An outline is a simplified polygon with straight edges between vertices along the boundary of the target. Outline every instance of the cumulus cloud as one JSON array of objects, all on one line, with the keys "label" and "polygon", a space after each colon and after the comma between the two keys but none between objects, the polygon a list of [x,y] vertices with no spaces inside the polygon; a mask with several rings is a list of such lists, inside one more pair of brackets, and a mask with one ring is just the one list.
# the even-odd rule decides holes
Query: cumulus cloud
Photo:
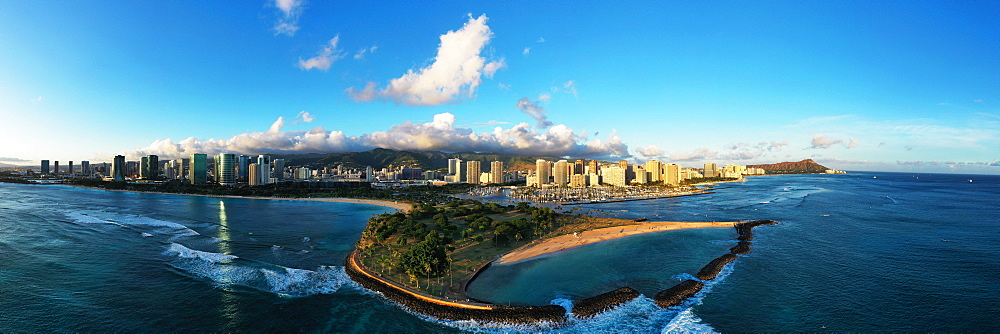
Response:
[{"label": "cumulus cloud", "polygon": [[498,69],[505,67],[505,61],[501,59],[496,61],[488,62],[481,54],[493,34],[486,22],[488,18],[484,15],[474,19],[470,14],[469,19],[462,28],[456,31],[450,31],[441,36],[437,54],[432,63],[426,67],[415,70],[411,69],[401,77],[391,80],[385,88],[378,90],[372,85],[362,90],[357,90],[352,87],[344,91],[356,101],[370,101],[378,97],[411,106],[430,106],[450,103],[461,97],[472,97],[484,77],[491,78]]},{"label": "cumulus cloud", "polygon": [[368,54],[372,54],[376,51],[378,47],[377,46],[373,46],[369,48],[363,48],[361,49],[354,55],[354,59],[359,60],[364,59],[365,55]]},{"label": "cumulus cloud", "polygon": [[296,119],[293,123],[294,124],[305,123],[309,123],[314,122],[315,118],[312,114],[307,111],[302,110],[304,111],[301,111],[297,114]]},{"label": "cumulus cloud", "polygon": [[282,35],[293,36],[299,30],[298,21],[303,9],[304,1],[300,0],[274,0],[273,6],[279,9],[281,15],[274,27],[275,35],[284,34]]},{"label": "cumulus cloud", "polygon": [[431,150],[453,152],[468,151],[517,154],[543,156],[567,156],[589,158],[622,158],[629,157],[627,145],[614,132],[606,139],[590,139],[563,125],[556,125],[547,130],[540,130],[526,123],[520,123],[509,128],[495,127],[492,132],[477,133],[470,128],[455,126],[455,116],[449,113],[434,115],[433,121],[426,123],[406,122],[392,126],[390,130],[365,134],[359,137],[347,137],[340,131],[330,131],[317,127],[309,131],[283,131],[284,119],[280,117],[264,132],[246,133],[237,135],[229,139],[213,139],[203,140],[188,138],[176,143],[170,139],[155,141],[146,147],[126,152],[126,156],[138,156],[156,154],[166,158],[184,157],[194,153],[218,154],[223,153],[255,154],[268,153],[334,153],[367,150],[376,147],[393,149],[422,151]]},{"label": "cumulus cloud", "polygon": [[548,102],[550,101],[552,97],[551,94],[547,93],[541,93],[538,97],[539,100],[544,102]]},{"label": "cumulus cloud", "polygon": [[331,39],[316,56],[305,60],[300,59],[298,65],[301,69],[306,70],[317,69],[325,71],[331,67],[332,63],[339,59],[343,58],[343,52],[337,48],[339,41],[339,35]]},{"label": "cumulus cloud", "polygon": [[811,144],[811,148],[818,149],[825,149],[838,144],[842,143],[842,140],[833,140],[829,138],[825,135],[819,134],[814,134]]},{"label": "cumulus cloud", "polygon": [[566,82],[560,86],[552,86],[551,89],[552,93],[557,93],[561,92],[570,94],[574,96],[578,95],[574,79]]},{"label": "cumulus cloud", "polygon": [[638,153],[643,156],[651,158],[654,157],[660,157],[666,154],[664,150],[655,145],[649,145],[649,146],[637,148]]},{"label": "cumulus cloud", "polygon": [[547,116],[545,113],[545,108],[540,105],[538,101],[531,101],[528,97],[523,97],[518,100],[517,107],[520,111],[534,118],[537,122],[537,127],[542,128],[547,128],[553,125],[553,123],[547,120]]}]

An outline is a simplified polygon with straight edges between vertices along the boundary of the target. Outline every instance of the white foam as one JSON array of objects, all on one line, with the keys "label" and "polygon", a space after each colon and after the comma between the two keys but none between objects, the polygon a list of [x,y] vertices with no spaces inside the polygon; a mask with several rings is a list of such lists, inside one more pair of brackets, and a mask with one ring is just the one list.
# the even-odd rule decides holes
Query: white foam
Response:
[{"label": "white foam", "polygon": [[338,291],[340,287],[351,282],[343,267],[323,266],[314,271],[284,267],[246,260],[233,255],[194,250],[172,242],[164,254],[171,257],[168,261],[171,266],[197,277],[207,279],[223,287],[240,286],[291,297],[298,297],[319,294],[329,294]]},{"label": "white foam", "polygon": [[718,333],[714,328],[707,324],[702,323],[700,318],[693,314],[692,310],[688,308],[676,314],[662,330],[661,333],[667,334],[684,333]]}]

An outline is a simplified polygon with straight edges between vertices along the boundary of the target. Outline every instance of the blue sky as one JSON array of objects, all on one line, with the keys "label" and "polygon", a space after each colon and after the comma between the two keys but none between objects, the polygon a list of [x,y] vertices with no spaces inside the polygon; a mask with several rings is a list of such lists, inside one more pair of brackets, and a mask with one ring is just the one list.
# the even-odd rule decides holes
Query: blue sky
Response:
[{"label": "blue sky", "polygon": [[1000,22],[1000,6],[995,2],[629,2],[621,3],[535,2],[337,3],[286,0],[255,2],[104,2],[12,1],[0,3],[0,164],[37,164],[40,159],[102,161],[115,154],[177,156],[193,153],[342,152],[382,147],[414,150],[487,151],[642,161],[656,159],[693,167],[705,162],[748,164],[812,159],[838,169],[1000,174]]}]

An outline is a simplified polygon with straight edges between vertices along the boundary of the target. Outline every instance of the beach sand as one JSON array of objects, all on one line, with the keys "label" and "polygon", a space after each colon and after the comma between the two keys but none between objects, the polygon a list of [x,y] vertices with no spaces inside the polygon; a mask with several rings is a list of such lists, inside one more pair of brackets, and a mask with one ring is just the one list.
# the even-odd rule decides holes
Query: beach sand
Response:
[{"label": "beach sand", "polygon": [[98,190],[127,192],[144,193],[172,195],[194,196],[207,197],[227,198],[248,199],[279,200],[310,201],[346,203],[364,204],[375,205],[393,208],[406,212],[410,211],[413,206],[411,203],[385,200],[342,198],[290,198],[268,197],[243,196],[225,195],[188,194],[182,193],[154,192],[129,190],[109,189],[94,187],[90,187],[75,185],[69,185],[76,187]]},{"label": "beach sand", "polygon": [[563,235],[535,242],[514,250],[502,256],[496,263],[503,264],[518,262],[543,255],[593,243],[605,241],[627,236],[645,233],[691,228],[720,227],[733,227],[737,222],[645,222],[640,224],[603,228],[572,234]]}]

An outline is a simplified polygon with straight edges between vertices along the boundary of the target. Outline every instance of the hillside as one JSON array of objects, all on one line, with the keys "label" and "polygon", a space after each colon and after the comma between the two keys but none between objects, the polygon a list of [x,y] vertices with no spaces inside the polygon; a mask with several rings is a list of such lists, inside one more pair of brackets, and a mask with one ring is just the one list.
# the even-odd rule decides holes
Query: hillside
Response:
[{"label": "hillside", "polygon": [[433,151],[425,152],[398,151],[380,148],[376,148],[368,151],[331,154],[320,154],[272,155],[273,158],[282,158],[286,160],[286,166],[305,166],[310,168],[335,167],[339,165],[343,165],[348,168],[362,168],[369,166],[376,168],[383,168],[391,165],[398,166],[402,165],[419,167],[427,170],[444,169],[448,168],[448,159],[458,158],[464,161],[472,160],[481,161],[485,164],[494,161],[502,161],[507,169],[520,170],[533,169],[535,160],[540,158],[554,161],[560,159],[551,157],[534,157],[519,155],[462,152],[456,153],[449,153]]},{"label": "hillside", "polygon": [[786,174],[809,173],[824,173],[828,168],[815,162],[811,158],[796,162],[784,162],[772,164],[750,165],[746,166],[749,168],[760,168],[765,170],[769,174]]}]

